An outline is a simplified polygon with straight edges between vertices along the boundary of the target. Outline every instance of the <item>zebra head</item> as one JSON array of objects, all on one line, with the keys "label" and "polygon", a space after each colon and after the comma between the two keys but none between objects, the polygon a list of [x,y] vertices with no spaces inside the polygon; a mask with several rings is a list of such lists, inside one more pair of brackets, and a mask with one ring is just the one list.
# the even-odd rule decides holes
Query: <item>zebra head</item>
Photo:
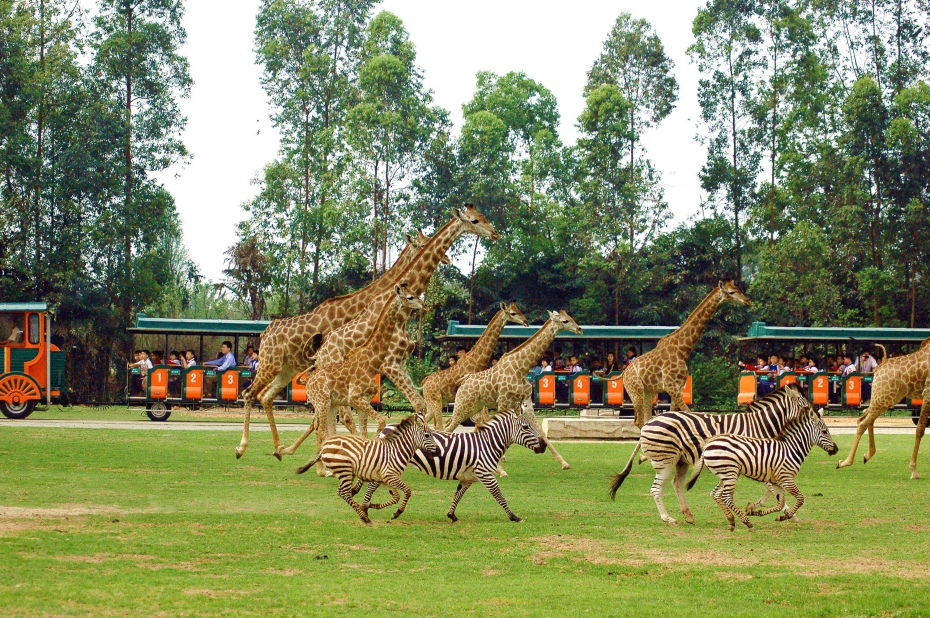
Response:
[{"label": "zebra head", "polygon": [[[512,439],[513,443],[521,445],[531,450],[538,455],[546,451],[547,445],[536,430],[533,420],[534,416],[532,412],[532,403],[529,401],[524,403],[521,407],[521,411],[514,416],[513,433]],[[529,407],[529,411],[527,410],[527,402]]]},{"label": "zebra head", "polygon": [[838,451],[838,447],[832,437],[826,424],[823,419],[823,407],[812,414],[811,432],[816,434],[816,436],[812,436],[814,444],[820,447],[831,456],[835,455]]},{"label": "zebra head", "polygon": [[431,457],[439,455],[439,450],[434,439],[428,422],[422,413],[416,413],[415,420],[414,442],[417,449],[423,451],[426,455]]}]

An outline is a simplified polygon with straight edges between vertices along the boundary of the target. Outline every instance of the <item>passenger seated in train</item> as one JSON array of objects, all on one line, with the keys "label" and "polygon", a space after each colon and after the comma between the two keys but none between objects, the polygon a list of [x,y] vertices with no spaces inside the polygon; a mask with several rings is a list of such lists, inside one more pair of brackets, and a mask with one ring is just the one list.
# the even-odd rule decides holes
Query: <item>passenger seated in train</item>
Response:
[{"label": "passenger seated in train", "polygon": [[591,370],[594,375],[601,376],[605,376],[605,364],[603,360],[598,357],[594,357],[591,363]]},{"label": "passenger seated in train", "polygon": [[467,348],[463,346],[461,346],[457,348],[456,352],[456,356],[457,360],[461,360],[468,352]]},{"label": "passenger seated in train", "polygon": [[184,358],[182,364],[185,368],[189,368],[197,365],[197,360],[194,351],[195,350],[189,349],[184,352]]},{"label": "passenger seated in train", "polygon": [[259,361],[259,348],[253,348],[250,356],[248,360],[248,364],[250,368],[253,372],[257,372]]},{"label": "passenger seated in train", "polygon": [[572,373],[578,373],[582,371],[582,367],[579,361],[578,357],[574,355],[570,357],[569,362],[566,368]]},{"label": "passenger seated in train", "polygon": [[153,351],[151,354],[151,360],[153,365],[164,365],[164,356],[163,352],[159,351]]},{"label": "passenger seated in train", "polygon": [[607,356],[604,368],[605,376],[615,372],[619,371],[619,366],[613,353],[608,353]]},{"label": "passenger seated in train", "polygon": [[180,358],[180,353],[177,351],[170,351],[169,354],[168,365],[175,366],[183,366]]},{"label": "passenger seated in train", "polygon": [[147,350],[135,350],[133,356],[133,362],[127,364],[127,368],[139,368],[139,374],[130,374],[130,394],[133,396],[144,396],[145,392],[144,383],[148,370],[152,368],[152,364],[149,358]]},{"label": "passenger seated in train", "polygon": [[565,362],[561,355],[561,348],[555,348],[554,353],[552,359],[552,366],[554,371],[565,371]]},{"label": "passenger seated in train", "polygon": [[203,366],[212,367],[216,369],[216,376],[204,376],[204,394],[211,397],[215,396],[218,377],[223,371],[236,368],[237,364],[236,358],[232,353],[232,343],[229,341],[223,341],[221,345],[221,351],[218,355],[218,359],[204,362]]},{"label": "passenger seated in train", "polygon": [[636,359],[637,351],[635,347],[632,346],[626,349],[625,356],[623,363],[624,367],[628,366],[632,362]]},{"label": "passenger seated in train", "polygon": [[23,316],[20,314],[12,314],[12,315],[0,317],[0,345],[19,344],[24,342]]},{"label": "passenger seated in train", "polygon": [[254,351],[254,346],[248,345],[246,348],[244,356],[240,366],[249,366],[251,360],[252,354]]}]

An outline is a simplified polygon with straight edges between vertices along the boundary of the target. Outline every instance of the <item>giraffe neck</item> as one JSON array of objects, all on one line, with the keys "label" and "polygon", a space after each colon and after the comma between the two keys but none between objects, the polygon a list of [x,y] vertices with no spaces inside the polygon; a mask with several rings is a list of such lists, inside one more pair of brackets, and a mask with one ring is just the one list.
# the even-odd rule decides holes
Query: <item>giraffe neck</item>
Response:
[{"label": "giraffe neck", "polygon": [[442,258],[464,230],[464,224],[457,218],[444,225],[416,255],[408,266],[404,269],[397,279],[398,282],[406,282],[409,291],[416,295],[420,295],[425,289]]},{"label": "giraffe neck", "polygon": [[537,333],[517,348],[506,355],[512,358],[514,371],[520,375],[524,375],[530,370],[549,347],[560,329],[559,324],[549,319],[540,329]]},{"label": "giraffe neck", "polygon": [[394,302],[387,304],[380,314],[375,328],[364,346],[364,353],[369,357],[371,361],[379,366],[386,355],[391,341],[393,332],[396,326],[407,320],[411,312],[411,308],[403,305],[397,298]]},{"label": "giraffe neck", "polygon": [[465,356],[453,369],[452,376],[457,377],[476,372],[485,368],[490,360],[502,330],[507,322],[507,311],[501,310],[494,317],[472,349]]},{"label": "giraffe neck", "polygon": [[687,319],[681,327],[668,336],[670,342],[683,352],[686,358],[690,355],[705,329],[707,324],[723,301],[723,294],[718,286],[709,293]]}]

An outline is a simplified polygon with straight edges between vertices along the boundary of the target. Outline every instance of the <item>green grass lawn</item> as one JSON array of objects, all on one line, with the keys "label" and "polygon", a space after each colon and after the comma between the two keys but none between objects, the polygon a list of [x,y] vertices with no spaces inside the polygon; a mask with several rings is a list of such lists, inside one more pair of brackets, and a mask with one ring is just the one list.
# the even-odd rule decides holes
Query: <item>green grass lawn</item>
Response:
[{"label": "green grass lawn", "polygon": [[[723,515],[708,495],[715,478],[706,472],[689,496],[698,523],[671,528],[660,521],[648,492],[652,477],[648,464],[635,469],[613,503],[606,498],[607,477],[620,469],[631,451],[632,444],[560,444],[560,451],[575,467],[563,473],[548,454],[536,456],[517,446],[509,452],[502,488],[514,511],[527,521],[512,524],[484,488],[474,486],[459,505],[460,524],[451,525],[445,517],[455,486],[412,470],[405,474],[415,493],[402,519],[388,522],[390,511],[373,512],[374,525],[366,527],[335,493],[335,480],[293,473],[314,451],[313,444],[283,464],[270,457],[270,436],[257,433],[246,456],[237,462],[232,451],[239,438],[234,432],[177,432],[3,427],[0,438],[0,616],[104,615],[358,615],[567,615],[930,616],[930,480],[907,480],[912,436],[878,435],[879,453],[871,463],[839,471],[823,451],[813,451],[798,482],[807,499],[798,523],[757,520],[756,530],[729,532]],[[763,486],[743,480],[736,491],[740,505],[759,495]],[[842,456],[850,445],[850,436],[838,436]],[[930,477],[930,460],[922,457],[924,472]]]}]

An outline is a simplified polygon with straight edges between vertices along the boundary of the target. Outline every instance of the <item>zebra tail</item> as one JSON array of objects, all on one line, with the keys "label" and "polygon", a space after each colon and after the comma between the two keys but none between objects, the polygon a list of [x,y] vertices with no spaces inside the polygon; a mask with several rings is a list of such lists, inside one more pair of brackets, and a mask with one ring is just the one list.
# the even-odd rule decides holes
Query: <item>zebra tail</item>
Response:
[{"label": "zebra tail", "polygon": [[322,453],[318,453],[313,459],[304,465],[297,468],[296,473],[298,474],[302,474],[304,473],[322,459]]},{"label": "zebra tail", "polygon": [[703,457],[701,457],[693,475],[686,485],[686,490],[691,490],[696,481],[700,475],[704,467],[704,461]]},{"label": "zebra tail", "polygon": [[610,485],[609,492],[611,500],[615,500],[616,493],[630,472],[634,461],[640,449],[640,443],[639,440],[624,469],[618,474],[614,476]]}]

